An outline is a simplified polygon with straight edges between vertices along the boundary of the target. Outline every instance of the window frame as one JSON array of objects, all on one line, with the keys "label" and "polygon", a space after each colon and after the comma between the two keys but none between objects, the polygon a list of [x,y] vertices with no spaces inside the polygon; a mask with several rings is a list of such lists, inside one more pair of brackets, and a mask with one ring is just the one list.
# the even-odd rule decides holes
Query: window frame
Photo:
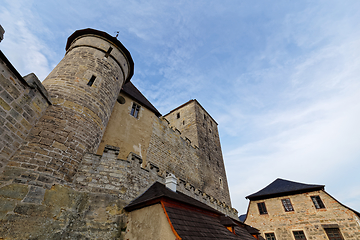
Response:
[{"label": "window frame", "polygon": [[[324,229],[329,240],[344,240],[344,237],[343,237],[341,232],[339,228],[333,227],[335,228],[324,228]],[[327,232],[331,230],[336,230],[339,236],[338,237],[334,236],[329,236],[329,233],[332,234],[334,233],[329,232]]]},{"label": "window frame", "polygon": [[268,214],[268,213],[265,202],[261,202],[257,203],[257,205],[260,215],[263,215]]},{"label": "window frame", "polygon": [[316,196],[310,196],[313,203],[316,209],[324,209],[326,208],[324,204],[319,195],[314,195]]},{"label": "window frame", "polygon": [[[293,230],[292,232],[295,240],[307,240],[306,236],[303,230]],[[294,233],[301,234],[302,234],[301,238],[297,238],[296,234]],[[303,235],[304,238],[302,238]]]},{"label": "window frame", "polygon": [[[265,240],[276,240],[276,237],[274,232],[267,232],[269,233],[264,233]],[[271,236],[266,236],[269,235]]]},{"label": "window frame", "polygon": [[284,198],[286,199],[281,199],[282,204],[284,208],[285,212],[293,212],[294,210],[294,208],[290,200],[290,198]]},{"label": "window frame", "polygon": [[137,119],[138,119],[140,110],[141,109],[141,105],[137,104],[138,103],[133,102],[132,109],[131,107],[130,115],[136,118]]}]

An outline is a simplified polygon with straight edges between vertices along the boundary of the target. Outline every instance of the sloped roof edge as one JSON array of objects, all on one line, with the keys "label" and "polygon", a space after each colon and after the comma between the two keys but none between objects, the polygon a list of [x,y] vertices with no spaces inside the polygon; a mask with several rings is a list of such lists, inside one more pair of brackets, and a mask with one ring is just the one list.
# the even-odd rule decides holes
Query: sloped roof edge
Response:
[{"label": "sloped roof edge", "polygon": [[246,196],[246,199],[253,200],[268,199],[266,198],[278,197],[288,195],[292,195],[305,192],[320,190],[324,190],[325,185],[306,184],[302,183],[295,182],[283,179],[278,178],[267,186],[259,191],[253,194]]},{"label": "sloped roof edge", "polygon": [[123,87],[120,93],[124,93],[134,100],[138,102],[154,113],[158,118],[159,116],[160,118],[161,114],[151,103],[134,85],[134,84],[130,81],[123,85]]}]

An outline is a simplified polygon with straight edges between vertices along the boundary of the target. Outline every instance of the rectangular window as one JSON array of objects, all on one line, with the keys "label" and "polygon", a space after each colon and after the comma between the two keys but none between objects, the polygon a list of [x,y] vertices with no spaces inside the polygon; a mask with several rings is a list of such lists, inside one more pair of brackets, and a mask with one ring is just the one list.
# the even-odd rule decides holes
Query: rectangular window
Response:
[{"label": "rectangular window", "polygon": [[313,202],[316,209],[320,209],[325,208],[325,207],[322,201],[319,196],[311,196],[311,198]]},{"label": "rectangular window", "polygon": [[93,74],[87,85],[90,86],[92,86],[96,78],[95,74],[94,76]]},{"label": "rectangular window", "polygon": [[306,238],[303,231],[293,231],[293,232],[295,239],[296,240],[304,240],[305,239],[306,240]]},{"label": "rectangular window", "polygon": [[274,233],[265,233],[265,239],[268,240],[276,240]]},{"label": "rectangular window", "polygon": [[257,203],[260,215],[261,214],[267,214],[267,210],[265,204],[265,202],[260,202],[262,203]]},{"label": "rectangular window", "polygon": [[330,240],[343,240],[343,238],[339,229],[337,228],[325,228],[325,231],[329,239]]},{"label": "rectangular window", "polygon": [[135,103],[133,103],[130,115],[135,116],[133,117],[138,118],[138,116],[140,109],[141,106]]},{"label": "rectangular window", "polygon": [[180,113],[177,113],[177,119],[181,118],[180,117]]},{"label": "rectangular window", "polygon": [[291,203],[289,198],[285,199],[283,199],[281,200],[283,205],[286,212],[294,211],[294,210]]}]

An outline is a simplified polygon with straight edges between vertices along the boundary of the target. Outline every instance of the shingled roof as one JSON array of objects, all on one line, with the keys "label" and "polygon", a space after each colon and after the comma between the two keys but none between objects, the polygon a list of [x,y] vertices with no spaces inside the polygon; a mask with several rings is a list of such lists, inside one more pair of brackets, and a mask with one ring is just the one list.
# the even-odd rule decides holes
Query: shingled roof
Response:
[{"label": "shingled roof", "polygon": [[[183,240],[223,239],[224,240],[254,240],[252,234],[256,235],[260,234],[258,230],[240,222],[234,219],[231,219],[220,212],[180,192],[174,192],[158,182],[155,182],[150,188],[124,208],[127,211],[131,211],[152,205],[161,203],[168,217],[169,222],[178,236]],[[235,233],[231,232],[225,227],[233,225]]]},{"label": "shingled roof", "polygon": [[320,190],[324,190],[324,185],[305,184],[282,179],[278,178],[270,184],[264,188],[257,192],[246,197],[247,199],[252,200],[257,200],[283,196],[287,195],[291,195],[300,193],[313,191]]},{"label": "shingled roof", "polygon": [[212,208],[205,204],[200,202],[195,199],[188,196],[180,192],[175,192],[169,189],[163,184],[159,182],[156,182],[152,185],[141,195],[128,204],[124,209],[127,211],[131,211],[149,205],[149,202],[159,202],[154,200],[160,200],[160,198],[165,198],[173,200],[190,205],[196,207],[212,212],[219,214],[223,214],[218,211]]},{"label": "shingled roof", "polygon": [[126,94],[131,98],[133,99],[142,105],[147,108],[151,111],[158,117],[162,116],[161,115],[161,114],[148,100],[132,83],[133,82],[128,82],[124,84],[122,90],[120,91]]}]

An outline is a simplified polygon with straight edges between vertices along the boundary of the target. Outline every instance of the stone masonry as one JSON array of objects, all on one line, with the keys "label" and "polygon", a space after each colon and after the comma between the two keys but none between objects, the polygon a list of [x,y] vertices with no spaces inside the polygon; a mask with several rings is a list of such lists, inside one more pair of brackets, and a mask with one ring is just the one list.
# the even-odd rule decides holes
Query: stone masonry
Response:
[{"label": "stone masonry", "polygon": [[26,164],[27,168],[34,170],[36,173],[35,178],[40,173],[44,173],[48,176],[50,175],[57,179],[71,182],[81,161],[82,155],[86,152],[95,152],[98,146],[123,83],[128,78],[131,71],[128,66],[131,60],[121,50],[116,44],[98,34],[79,33],[75,32],[76,38],[68,43],[66,55],[44,81],[43,84],[48,91],[53,103],[32,129],[26,144],[21,147],[11,159],[12,166],[17,167]]},{"label": "stone masonry", "polygon": [[220,197],[219,199],[229,205],[231,204],[225,169],[217,126],[216,122],[196,100],[190,100],[190,101],[173,110],[168,114],[164,116],[169,121],[171,126],[180,131],[182,135],[186,137],[193,145],[198,147],[197,153],[198,157],[197,167],[201,169],[201,183],[204,191],[212,195]]},{"label": "stone masonry", "polygon": [[[25,141],[29,134],[33,126],[43,114],[51,103],[46,91],[33,73],[23,78],[14,68],[4,55],[0,52],[1,57],[0,64],[0,146],[0,171],[8,162],[8,160]],[[28,163],[24,163],[24,167]]]},{"label": "stone masonry", "polygon": [[[262,235],[266,233],[274,233],[277,239],[293,239],[293,235],[292,231],[303,231],[307,239],[318,240],[328,239],[324,229],[328,227],[334,227],[339,229],[345,240],[356,240],[360,239],[360,219],[353,211],[340,203],[326,192],[322,190],[309,192],[300,194],[278,197],[262,200],[251,201],[249,205],[247,216],[245,223],[260,230]],[[319,195],[326,208],[316,209],[310,197]],[[294,211],[285,211],[283,206],[280,200],[289,198],[293,207]],[[257,204],[264,201],[267,209],[267,214],[259,214]]]}]

